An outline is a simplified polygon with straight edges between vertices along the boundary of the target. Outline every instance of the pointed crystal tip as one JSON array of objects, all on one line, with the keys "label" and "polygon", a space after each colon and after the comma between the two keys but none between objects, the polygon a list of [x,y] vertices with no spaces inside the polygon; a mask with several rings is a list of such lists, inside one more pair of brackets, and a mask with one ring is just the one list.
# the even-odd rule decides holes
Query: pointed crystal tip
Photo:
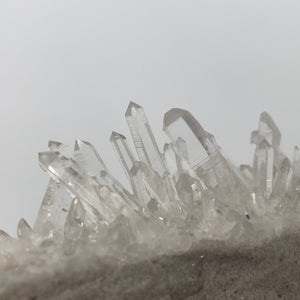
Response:
[{"label": "pointed crystal tip", "polygon": [[45,170],[48,169],[49,165],[51,165],[51,164],[54,160],[58,158],[59,154],[58,152],[48,151],[46,152],[39,152],[38,155],[39,161],[41,168]]},{"label": "pointed crystal tip", "polygon": [[133,102],[130,102],[125,113],[125,116],[131,116],[133,112],[133,109],[140,109],[143,107]]},{"label": "pointed crystal tip", "polygon": [[59,141],[49,140],[48,142],[48,146],[52,151],[54,147],[54,149],[56,149],[63,143],[57,142]]},{"label": "pointed crystal tip", "polygon": [[80,140],[82,139],[77,139],[75,142],[74,150],[77,151],[75,150],[80,150],[83,146],[88,145],[86,146],[90,145],[90,143],[86,141]]},{"label": "pointed crystal tip", "polygon": [[20,237],[24,235],[24,233],[29,232],[27,231],[31,232],[32,230],[30,226],[24,218],[21,218],[18,224],[17,229],[17,236]]},{"label": "pointed crystal tip", "polygon": [[0,230],[0,239],[10,238],[9,237],[11,236],[3,230]]},{"label": "pointed crystal tip", "polygon": [[114,131],[111,133],[110,140],[111,141],[118,139],[125,139],[127,138],[123,135]]}]

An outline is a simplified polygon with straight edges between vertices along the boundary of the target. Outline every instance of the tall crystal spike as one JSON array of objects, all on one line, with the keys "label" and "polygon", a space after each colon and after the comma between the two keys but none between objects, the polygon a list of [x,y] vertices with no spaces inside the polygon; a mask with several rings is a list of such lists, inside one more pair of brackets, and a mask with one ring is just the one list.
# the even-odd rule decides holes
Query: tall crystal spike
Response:
[{"label": "tall crystal spike", "polygon": [[251,137],[251,140],[256,143],[256,148],[254,157],[253,166],[255,180],[254,185],[257,196],[261,198],[262,196],[269,200],[273,190],[274,181],[273,183],[274,178],[273,178],[276,171],[276,165],[279,161],[280,147],[281,134],[276,125],[270,116],[264,111],[260,116],[259,124],[259,128],[255,135],[257,137]]},{"label": "tall crystal spike", "polygon": [[143,108],[135,103],[131,102],[130,103],[125,114],[125,115],[133,140],[138,156],[141,160],[160,174],[162,177],[166,170],[165,164],[163,160],[150,126],[149,122]]},{"label": "tall crystal spike", "polygon": [[117,155],[125,172],[126,175],[130,178],[129,176],[131,168],[133,167],[134,163],[136,160],[133,155],[126,140],[126,137],[123,135],[113,131],[111,135],[110,140]]}]

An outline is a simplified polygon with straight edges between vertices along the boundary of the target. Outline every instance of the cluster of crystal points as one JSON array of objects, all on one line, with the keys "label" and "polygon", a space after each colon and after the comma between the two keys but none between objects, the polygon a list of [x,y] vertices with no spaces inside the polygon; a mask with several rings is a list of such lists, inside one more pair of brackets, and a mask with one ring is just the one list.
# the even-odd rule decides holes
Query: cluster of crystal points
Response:
[{"label": "cluster of crystal points", "polygon": [[280,149],[281,134],[270,116],[264,112],[260,117],[258,130],[251,134],[251,143],[255,145],[255,151],[253,165],[241,165],[239,169],[231,163],[217,144],[213,135],[203,129],[194,117],[186,110],[175,108],[166,113],[163,122],[163,130],[170,139],[170,143],[164,145],[162,154],[156,142],[143,108],[131,101],[125,114],[137,154],[132,152],[123,134],[112,132],[110,140],[130,183],[132,191],[128,191],[110,172],[104,162],[91,144],[81,140],[76,141],[74,150],[68,146],[54,141],[49,142],[50,151],[39,153],[39,161],[42,168],[49,174],[51,178],[34,226],[32,229],[24,219],[19,221],[16,240],[1,230],[0,237],[0,266],[12,266],[26,261],[37,254],[54,253],[61,255],[69,255],[77,252],[81,249],[87,249],[99,255],[128,256],[164,253],[169,250],[186,250],[196,241],[203,239],[216,239],[238,241],[249,241],[263,239],[280,234],[283,230],[297,225],[299,217],[298,207],[300,191],[300,150],[295,146],[293,163],[288,159]]}]

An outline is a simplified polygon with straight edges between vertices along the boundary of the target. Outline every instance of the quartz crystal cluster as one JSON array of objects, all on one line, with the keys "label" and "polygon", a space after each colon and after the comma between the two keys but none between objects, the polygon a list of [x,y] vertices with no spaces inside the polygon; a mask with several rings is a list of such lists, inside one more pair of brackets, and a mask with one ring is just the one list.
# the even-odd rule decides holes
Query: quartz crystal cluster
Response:
[{"label": "quartz crystal cluster", "polygon": [[285,230],[298,226],[300,189],[300,150],[295,146],[293,161],[289,160],[280,148],[281,134],[270,116],[265,112],[260,115],[258,130],[251,133],[251,142],[255,147],[253,165],[242,165],[238,168],[230,161],[216,142],[214,136],[203,128],[189,111],[173,108],[164,115],[163,129],[171,141],[160,149],[155,139],[146,115],[142,107],[131,101],[125,114],[135,149],[135,153],[130,147],[125,136],[116,132],[112,132],[110,141],[131,186],[129,191],[110,172],[101,157],[90,143],[82,140],[76,140],[74,149],[57,141],[49,141],[49,151],[39,153],[39,162],[43,170],[49,174],[50,180],[35,223],[32,229],[24,219],[20,220],[17,230],[17,239],[9,236],[5,231],[0,231],[0,267],[8,267],[30,262],[39,256],[51,261],[51,257],[72,255],[81,251],[91,251],[97,255],[119,257],[144,257],[161,254],[170,251],[185,251],[194,243],[206,239],[213,239],[237,242],[247,242],[263,240],[280,234]]}]

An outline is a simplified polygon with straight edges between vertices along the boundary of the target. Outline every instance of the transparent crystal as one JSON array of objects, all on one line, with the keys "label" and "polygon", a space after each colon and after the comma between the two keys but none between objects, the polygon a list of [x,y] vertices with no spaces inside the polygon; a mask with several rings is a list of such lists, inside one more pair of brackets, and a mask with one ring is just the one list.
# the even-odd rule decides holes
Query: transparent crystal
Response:
[{"label": "transparent crystal", "polygon": [[126,118],[133,140],[138,156],[141,160],[156,171],[162,176],[166,170],[165,164],[163,160],[150,126],[150,125],[142,107],[135,103],[131,102],[130,103],[125,114]]},{"label": "transparent crystal", "polygon": [[130,178],[130,171],[133,166],[136,159],[135,159],[133,154],[130,149],[125,136],[116,132],[112,132],[110,139],[111,142],[119,160],[124,170],[126,175]]},{"label": "transparent crystal", "polygon": [[63,234],[65,220],[72,201],[72,198],[70,194],[63,185],[51,178],[49,182],[48,186],[39,211],[36,220],[34,227],[34,231],[46,237],[47,236],[51,237],[54,233],[61,235]]},{"label": "transparent crystal", "polygon": [[131,101],[125,114],[138,157],[132,152],[124,135],[112,131],[110,141],[131,186],[130,192],[114,177],[93,145],[83,140],[76,140],[74,149],[57,141],[49,141],[49,151],[39,153],[40,166],[51,177],[33,228],[24,219],[20,220],[17,229],[17,239],[9,236],[5,231],[0,231],[0,268],[11,268],[22,264],[27,266],[39,256],[46,265],[64,255],[92,253],[102,256],[119,257],[123,263],[127,258],[136,259],[151,257],[171,251],[184,251],[203,239],[216,239],[234,242],[259,241],[279,235],[286,230],[294,227],[298,229],[300,208],[300,149],[295,147],[292,162],[280,149],[281,134],[271,117],[265,112],[260,115],[258,130],[252,132],[250,142],[255,145],[254,157],[252,166],[244,164],[237,168],[218,145],[213,135],[204,129],[190,112],[175,107],[166,113],[163,122],[163,129],[171,141],[165,144],[161,153],[153,134],[143,108]]}]

